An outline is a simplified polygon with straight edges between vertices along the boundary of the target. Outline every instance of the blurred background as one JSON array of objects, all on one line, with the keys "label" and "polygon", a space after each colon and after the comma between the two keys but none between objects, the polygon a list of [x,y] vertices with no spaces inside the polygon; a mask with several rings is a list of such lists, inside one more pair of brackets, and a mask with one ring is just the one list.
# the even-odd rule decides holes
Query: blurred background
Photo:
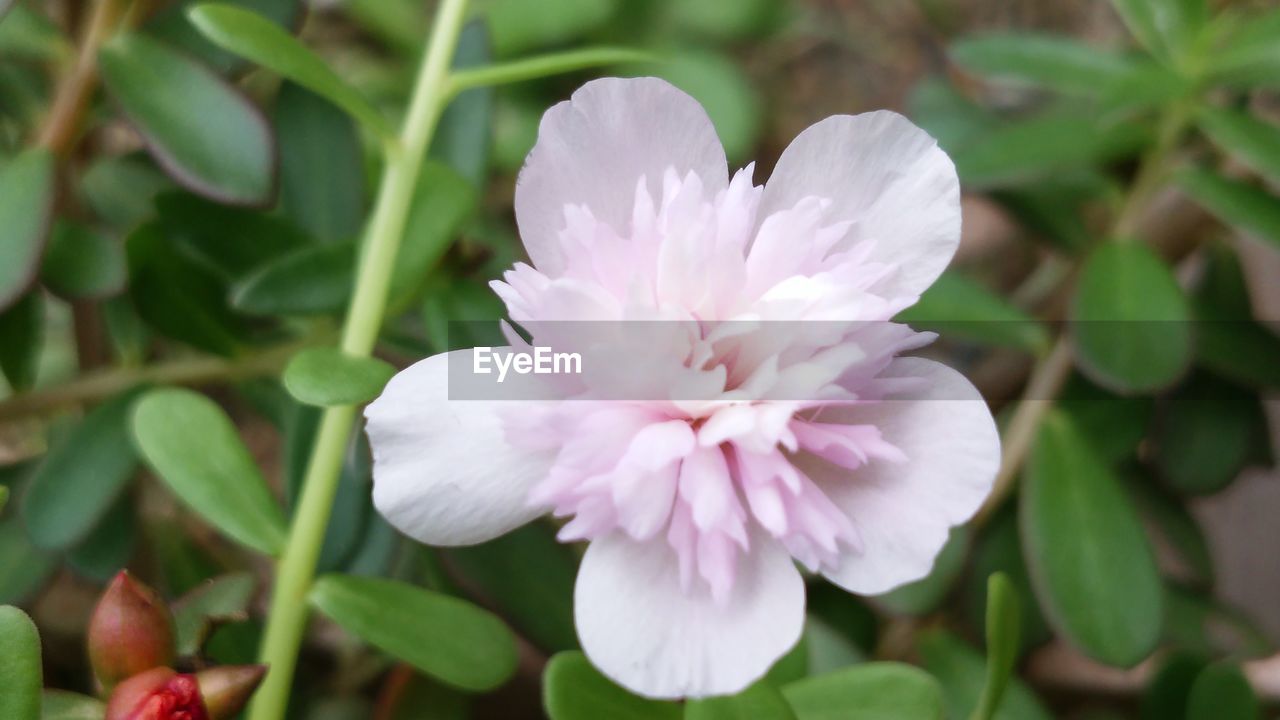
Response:
[{"label": "blurred background", "polygon": [[[806,639],[780,677],[794,679],[877,658],[915,662],[940,679],[950,717],[964,717],[980,687],[986,575],[1005,570],[1024,599],[1019,677],[998,718],[1274,717],[1280,694],[1280,479],[1273,458],[1280,429],[1280,206],[1280,5],[1264,2],[1210,2],[1180,45],[1164,25],[1143,26],[1141,6],[1197,8],[1197,2],[947,0],[477,0],[454,63],[463,66],[599,44],[648,50],[656,59],[464,93],[447,109],[420,180],[378,355],[397,365],[483,339],[449,333],[450,321],[498,318],[502,308],[485,284],[522,256],[511,207],[514,182],[544,111],[592,76],[657,74],[704,103],[736,168],[754,160],[761,184],[789,140],[827,115],[893,108],[928,130],[955,159],[965,191],[963,245],[948,274],[910,319],[945,328],[937,353],[971,377],[1006,423],[1024,394],[1056,400],[1082,434],[1091,464],[1071,466],[1110,482],[1099,505],[1125,505],[1119,520],[1089,505],[1057,522],[1015,494],[972,526],[957,530],[930,578],[881,598],[857,599],[814,580]],[[319,414],[284,392],[277,375],[296,348],[333,338],[349,297],[356,246],[381,170],[373,136],[324,99],[209,44],[185,18],[186,1],[134,0],[123,19],[196,70],[160,64],[152,77],[113,71],[69,91],[93,7],[82,0],[15,0],[0,19],[0,174],[0,267],[0,482],[12,491],[0,519],[0,601],[28,608],[43,634],[47,686],[92,693],[83,647],[86,619],[105,581],[126,566],[173,599],[229,572],[252,588],[223,612],[193,662],[251,663],[261,631],[271,565],[223,538],[175,500],[131,450],[124,411],[132,387],[173,383],[196,386],[220,403],[286,509],[295,497]],[[354,434],[320,567],[400,579],[469,598],[503,616],[522,638],[517,677],[491,695],[465,696],[365,646],[331,623],[316,622],[305,646],[293,708],[300,718],[541,717],[540,670],[551,653],[576,648],[570,608],[578,548],[558,545],[545,522],[476,548],[434,552],[401,538],[370,509],[367,446]],[[402,114],[430,21],[430,3],[413,0],[238,0],[291,30],[392,119]],[[1189,716],[1189,691],[1201,667],[1224,662],[1247,679],[1263,711]],[[235,125],[193,88],[213,77],[238,87],[275,136],[260,152],[214,130]],[[1126,337],[1073,335],[1069,319],[1176,322],[1189,336],[1124,357]],[[1118,558],[1092,576],[1100,586],[1073,594],[1055,583],[1054,548],[1085,548]],[[223,154],[235,146],[269,166],[262,182],[205,183],[201,141]],[[36,142],[54,151],[55,191],[19,200],[19,153]],[[1065,389],[1038,396],[1026,387],[1060,336],[1073,343],[1082,370],[1064,370]],[[1108,276],[1092,254],[1115,235],[1137,236],[1150,253]],[[14,205],[49,205],[47,240],[24,246]],[[1135,629],[1117,651],[1093,631],[1107,626]],[[180,99],[151,118],[147,93]],[[1135,588],[1151,569],[1157,600]],[[1144,531],[1136,541],[1122,530],[1135,517]]]}]

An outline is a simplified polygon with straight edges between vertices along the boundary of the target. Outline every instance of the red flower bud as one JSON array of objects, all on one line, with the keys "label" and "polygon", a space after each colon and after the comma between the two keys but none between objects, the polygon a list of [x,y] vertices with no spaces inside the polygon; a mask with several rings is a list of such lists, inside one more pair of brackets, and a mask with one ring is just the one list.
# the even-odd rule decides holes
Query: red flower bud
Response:
[{"label": "red flower bud", "polygon": [[132,579],[127,571],[121,571],[113,580],[98,602],[88,625],[88,652],[91,665],[104,690],[109,691],[119,682],[147,670],[172,664],[174,657],[174,635],[173,622],[169,609],[149,587]]},{"label": "red flower bud", "polygon": [[235,716],[246,704],[266,674],[267,665],[243,665],[241,666],[222,666],[199,671],[196,676],[200,692],[211,720],[227,720]]},{"label": "red flower bud", "polygon": [[104,720],[211,720],[201,697],[195,675],[179,674],[167,667],[158,667],[134,676],[120,683],[115,689],[108,702]]}]

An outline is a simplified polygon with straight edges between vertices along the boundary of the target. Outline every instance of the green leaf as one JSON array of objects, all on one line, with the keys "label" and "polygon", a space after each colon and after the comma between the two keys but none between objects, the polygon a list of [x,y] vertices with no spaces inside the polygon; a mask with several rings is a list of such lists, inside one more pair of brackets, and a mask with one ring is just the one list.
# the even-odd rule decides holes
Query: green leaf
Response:
[{"label": "green leaf", "polygon": [[781,693],[773,686],[765,682],[758,682],[736,695],[710,698],[701,700],[691,700],[686,703],[684,716],[685,720],[794,720],[796,716]]},{"label": "green leaf", "polygon": [[1108,84],[1122,77],[1132,68],[1132,64],[1120,55],[1089,45],[1069,37],[1019,33],[1000,33],[965,37],[950,46],[950,55],[958,64],[970,71],[993,78],[1011,80],[1072,95],[1095,96]]},{"label": "green leaf", "polygon": [[[879,625],[877,617],[866,602],[829,583],[811,583],[807,589],[808,626],[812,626],[815,620],[819,620],[833,632],[844,638],[853,651],[864,656],[869,655],[876,645],[879,634]],[[810,674],[817,672],[814,661],[818,659],[817,652],[809,653]],[[809,633],[811,644],[815,638]]]},{"label": "green leaf", "polygon": [[926,577],[899,587],[876,598],[874,602],[899,615],[924,615],[936,609],[944,601],[956,582],[966,563],[970,542],[970,534],[967,528],[958,526],[951,529],[948,540],[935,559],[932,569]]},{"label": "green leaf", "polygon": [[131,299],[127,295],[106,300],[102,305],[103,321],[114,355],[122,365],[137,366],[142,364],[149,348],[150,334],[149,330],[133,307]]},{"label": "green leaf", "polygon": [[1237,110],[1211,107],[1203,110],[1199,117],[1199,126],[1210,139],[1234,158],[1273,182],[1280,183],[1280,127]]},{"label": "green leaf", "polygon": [[232,355],[240,348],[245,324],[227,308],[225,285],[212,271],[175,251],[174,245],[156,222],[140,226],[125,242],[130,270],[130,296],[134,309],[146,323],[167,336],[217,354]]},{"label": "green leaf", "polygon": [[1036,438],[1020,493],[1019,519],[1026,557],[1036,595],[1055,629],[1093,658],[1114,666],[1130,667],[1149,655],[1159,638],[1162,619],[1162,590],[1154,559],[1143,530],[1120,484],[1067,417],[1056,410],[1045,418]]},{"label": "green leaf", "polygon": [[524,0],[488,0],[477,4],[487,21],[492,35],[496,54],[503,57],[521,54],[535,48],[563,45],[605,24],[615,13],[619,4],[618,0],[550,0],[532,4]]},{"label": "green leaf", "polygon": [[534,146],[537,138],[540,122],[545,106],[532,97],[515,93],[501,93],[496,96],[494,112],[492,157],[495,167],[514,175],[520,170],[528,154]]},{"label": "green leaf", "polygon": [[955,272],[944,272],[924,294],[916,304],[898,315],[897,320],[925,329],[935,330],[945,337],[955,337],[982,343],[1013,347],[1036,353],[1046,349],[1049,341],[1048,332],[1041,324],[1018,308],[977,282]]},{"label": "green leaf", "polygon": [[34,544],[45,549],[65,549],[85,538],[100,522],[126,487],[137,466],[137,458],[128,434],[127,417],[137,393],[130,392],[116,397],[94,409],[75,427],[55,444],[30,480],[21,505],[21,514]]},{"label": "green leaf", "polygon": [[783,24],[790,9],[787,3],[776,0],[739,0],[735,2],[687,2],[670,4],[671,21],[682,31],[688,32],[718,43],[749,39],[765,34]]},{"label": "green leaf", "polygon": [[1042,178],[1030,183],[995,191],[992,195],[1018,222],[1053,246],[1075,256],[1090,247],[1095,238],[1093,231],[1084,220],[1089,208],[1097,205],[1099,201],[1112,194],[1113,188],[1108,187],[1109,180],[1093,170],[1076,170],[1060,176]]},{"label": "green leaf", "polygon": [[1155,486],[1154,482],[1144,477],[1136,477],[1126,484],[1130,494],[1146,523],[1148,530],[1158,534],[1159,540],[1152,544],[1158,547],[1169,547],[1193,579],[1207,586],[1212,585],[1214,573],[1207,541],[1198,523],[1181,499]]},{"label": "green leaf", "polygon": [[[799,641],[784,655],[776,661],[766,674],[762,681],[778,687],[803,678],[810,674],[810,631],[815,620],[811,614],[806,618],[804,631]],[[830,627],[824,627],[824,631],[835,633]],[[842,638],[839,641],[851,646],[850,642]],[[817,619],[820,624],[826,624]]]},{"label": "green leaf", "polygon": [[498,322],[506,316],[505,306],[490,287],[475,278],[455,277],[447,272],[436,272],[428,281],[422,304],[422,314],[427,339],[436,352],[470,347],[500,345],[504,342]]},{"label": "green leaf", "polygon": [[348,0],[343,6],[343,13],[373,37],[387,45],[402,56],[410,58],[415,57],[422,49],[422,38],[426,37],[430,25],[427,7],[412,0]]},{"label": "green leaf", "polygon": [[[772,669],[769,680],[780,686],[800,679],[809,675],[816,675],[840,670],[849,666],[864,662],[869,659],[868,654],[843,630],[821,618],[812,615],[807,618],[801,642],[796,645],[803,653],[804,665],[797,676],[785,679],[772,677]],[[775,668],[782,662],[775,663]]]},{"label": "green leaf", "polygon": [[1191,102],[1200,89],[1195,81],[1161,63],[1150,60],[1136,62],[1129,72],[1114,79],[1104,87],[1098,101],[1098,109],[1101,116],[1107,118],[1118,118],[1135,116],[1164,107],[1168,107],[1182,100]]},{"label": "green leaf", "polygon": [[53,157],[46,149],[30,149],[19,154],[0,168],[0,310],[7,308],[27,289],[35,277],[52,218],[55,194]]},{"label": "green leaf", "polygon": [[197,654],[217,624],[248,619],[247,612],[256,588],[256,579],[251,572],[238,572],[220,576],[207,581],[184,595],[172,604],[173,609],[177,654],[181,656]]},{"label": "green leaf", "polygon": [[231,421],[214,402],[196,392],[180,389],[160,389],[148,393],[135,404],[132,419],[132,433],[138,448],[150,467],[191,510],[204,518],[229,537],[264,554],[275,555],[283,546],[286,533],[285,520],[265,481]]},{"label": "green leaf", "polygon": [[572,605],[573,589],[578,562],[571,548],[555,540],[555,531],[545,523],[531,523],[491,541],[474,546],[454,548],[447,550],[448,565],[496,606],[497,610],[522,634],[543,649],[554,652],[578,647]]},{"label": "green leaf", "polygon": [[988,583],[988,601],[985,626],[987,651],[987,674],[980,701],[974,713],[975,720],[991,720],[999,709],[1015,669],[1020,647],[1020,603],[1017,592],[1008,577],[1000,573],[990,575]]},{"label": "green leaf", "polygon": [[16,518],[0,522],[0,603],[23,602],[29,599],[42,589],[59,565],[57,556],[32,546],[21,521]]},{"label": "green leaf", "polygon": [[1237,254],[1224,244],[1216,243],[1207,248],[1209,262],[1195,297],[1195,312],[1197,321],[1196,350],[1199,363],[1221,376],[1249,387],[1280,388],[1280,364],[1271,360],[1280,355],[1280,337],[1251,319],[1251,305]]},{"label": "green leaf", "polygon": [[1205,0],[1112,0],[1112,5],[1140,44],[1154,55],[1165,60],[1179,60],[1197,38],[1208,18],[1208,11]]},{"label": "green leaf", "polygon": [[384,138],[392,138],[393,134],[378,111],[370,105],[360,92],[340,78],[322,59],[278,25],[256,13],[225,4],[200,4],[187,12],[191,22],[209,39],[219,46],[265,67],[328,99],[361,122],[371,131]]},{"label": "green leaf", "polygon": [[33,291],[7,309],[0,312],[0,369],[12,389],[19,391],[30,389],[35,383],[41,346],[44,333],[44,305],[40,291]]},{"label": "green leaf", "polygon": [[36,720],[40,719],[41,703],[42,672],[40,639],[36,626],[24,612],[14,606],[0,606],[0,689],[0,716],[9,720]]},{"label": "green leaf", "polygon": [[1260,188],[1241,181],[1228,179],[1209,170],[1193,169],[1179,175],[1179,186],[1194,200],[1224,223],[1254,234],[1280,249],[1280,199]]},{"label": "green leaf", "polygon": [[415,189],[404,237],[391,278],[390,304],[394,307],[405,302],[415,294],[431,270],[445,254],[464,221],[472,215],[479,201],[477,189],[447,166],[435,161],[428,161],[423,164]]},{"label": "green leaf", "polygon": [[[214,69],[224,76],[244,74],[247,70],[247,64],[242,58],[217,46],[203,35],[191,21],[188,15],[189,9],[198,4],[199,0],[175,0],[162,6],[144,23],[143,28],[149,35],[156,37]],[[302,0],[227,0],[228,4],[249,10],[269,19],[284,28],[299,28],[303,25],[305,4]]]},{"label": "green leaf", "polygon": [[257,210],[227,206],[184,192],[169,192],[157,197],[155,203],[165,236],[179,254],[208,273],[226,282],[234,282],[288,253],[314,245],[314,239],[284,218]]},{"label": "green leaf", "polygon": [[[460,92],[447,106],[441,116],[429,150],[429,157],[445,164],[454,170],[474,187],[484,187],[489,165],[490,148],[493,128],[494,89],[478,87]],[[492,62],[492,50],[488,29],[483,20],[475,19],[465,25],[459,36],[453,63],[455,73]]]},{"label": "green leaf", "polygon": [[940,78],[932,77],[917,83],[908,98],[908,116],[937,140],[940,146],[951,155],[966,143],[997,125],[999,118],[989,109],[974,102],[949,82]]},{"label": "green leaf", "polygon": [[1069,415],[1076,427],[1104,461],[1114,464],[1134,457],[1142,440],[1146,437],[1153,413],[1154,403],[1150,396],[1122,396],[1103,389],[1075,373],[1068,381],[1059,397],[1058,407]]},{"label": "green leaf", "polygon": [[79,178],[80,190],[85,202],[101,220],[118,230],[128,232],[147,219],[153,214],[153,203],[157,195],[174,187],[170,181],[139,153],[122,156],[110,156],[97,158]]},{"label": "green leaf", "polygon": [[955,151],[953,157],[961,180],[968,186],[976,188],[996,188],[1022,185],[1031,180],[1061,175],[1066,172],[1080,170],[1132,154],[1146,141],[1148,132],[1138,125],[1127,123],[1100,126],[1097,118],[1092,116],[1049,114],[1014,122],[989,130]]},{"label": "green leaf", "polygon": [[68,299],[101,298],[122,293],[127,280],[126,260],[122,245],[117,241],[95,232],[86,227],[68,222],[59,222],[52,233],[41,270],[41,278],[44,285],[57,295]]},{"label": "green leaf", "polygon": [[[363,537],[357,538],[358,544],[353,547],[349,557],[345,558],[341,564],[350,575],[383,576],[393,571],[392,565],[397,552],[403,543],[403,537],[373,509],[367,515]],[[363,497],[368,498],[369,494],[367,488]]]},{"label": "green leaf", "polygon": [[5,17],[5,22],[0,23],[0,57],[30,60],[41,62],[64,60],[70,55],[71,45],[55,23],[38,10],[13,0],[0,0],[0,17]]},{"label": "green leaf", "polygon": [[[962,719],[994,718],[998,720],[1050,720],[1052,716],[1032,691],[1017,677],[1006,677],[1008,684],[999,703],[989,707],[979,707],[990,684],[990,659],[985,662],[981,654],[967,643],[946,630],[936,629],[922,633],[916,645],[924,668],[936,678],[941,687],[948,718]],[[982,715],[987,709],[994,710],[994,714]]]},{"label": "green leaf", "polygon": [[245,313],[267,316],[284,315],[338,314],[346,307],[354,282],[357,247],[351,243],[339,243],[305,248],[286,254],[261,266],[258,270],[248,275],[235,286],[231,299],[232,306]]},{"label": "green leaf", "polygon": [[631,694],[598,672],[590,663],[584,654],[578,651],[559,652],[547,663],[543,676],[543,698],[545,711],[551,720],[598,720],[604,718],[611,720],[676,720],[681,717],[680,705],[652,700]]},{"label": "green leaf", "polygon": [[[317,565],[320,572],[350,568],[363,543],[371,542],[370,537],[375,531],[372,523],[380,520],[371,503],[371,458],[366,436],[361,430],[352,433],[341,469],[333,505]],[[287,507],[296,511],[311,453],[322,415],[320,409],[294,402],[286,391],[280,390],[289,405],[280,425],[284,435],[284,469]]]},{"label": "green leaf", "polygon": [[291,359],[283,374],[283,381],[290,394],[302,403],[321,407],[362,404],[378,396],[386,384],[397,371],[393,366],[376,358],[351,356],[335,348],[310,348],[300,352]]},{"label": "green leaf", "polygon": [[121,570],[127,567],[137,545],[139,522],[131,497],[126,491],[108,510],[102,519],[91,532],[66,554],[66,563],[79,575],[101,584],[106,584]]},{"label": "green leaf", "polygon": [[1227,662],[1219,662],[1208,666],[1198,675],[1189,692],[1186,715],[1187,720],[1255,720],[1261,717],[1259,702],[1248,680],[1237,665]]},{"label": "green leaf", "polygon": [[1078,282],[1071,310],[1073,344],[1077,364],[1086,375],[1099,384],[1120,392],[1149,392],[1170,385],[1185,373],[1191,358],[1190,305],[1167,265],[1147,247],[1135,242],[1105,244],[1093,251],[1086,261]]},{"label": "green leaf", "polygon": [[1007,578],[1023,601],[1018,604],[1020,636],[1019,654],[1050,639],[1051,634],[1037,604],[1031,600],[1033,593],[1023,556],[1015,508],[1012,503],[996,513],[984,528],[974,546],[972,565],[966,577],[965,595],[966,615],[973,627],[985,627],[990,588],[987,578],[994,573],[999,573]]},{"label": "green leaf", "polygon": [[313,586],[309,600],[319,611],[358,637],[425,673],[461,689],[477,691],[489,690],[504,683],[516,669],[516,639],[497,617],[463,600],[391,580],[330,574],[320,577]]},{"label": "green leaf", "polygon": [[1190,495],[1211,494],[1224,488],[1238,476],[1262,438],[1266,438],[1265,421],[1256,394],[1206,374],[1199,374],[1165,401],[1155,427],[1155,465],[1163,480],[1178,492]]},{"label": "green leaf", "polygon": [[1274,644],[1250,617],[1236,608],[1228,606],[1204,591],[1196,591],[1172,583],[1167,585],[1165,595],[1165,617],[1161,640],[1169,646],[1206,656],[1227,655],[1246,658],[1267,656],[1275,652]]},{"label": "green leaf", "polygon": [[0,485],[0,513],[3,513],[3,511],[8,502],[10,493],[8,486]]},{"label": "green leaf", "polygon": [[1232,30],[1207,58],[1209,80],[1216,84],[1224,84],[1243,88],[1275,86],[1280,77],[1280,9],[1274,9],[1268,12],[1240,17]]},{"label": "green leaf", "polygon": [[362,153],[356,127],[347,116],[313,93],[293,83],[284,83],[276,99],[274,121],[281,152],[281,207],[284,213],[322,242],[350,241],[359,234],[365,213],[365,176]]},{"label": "green leaf", "polygon": [[1158,670],[1154,673],[1143,692],[1140,707],[1140,720],[1167,720],[1171,718],[1185,718],[1187,701],[1193,683],[1207,664],[1204,658],[1195,653],[1175,652],[1163,660]]},{"label": "green leaf", "polygon": [[102,720],[106,710],[105,703],[95,698],[68,691],[54,690],[43,690],[40,720]]},{"label": "green leaf", "polygon": [[825,674],[809,677],[785,686],[783,692],[798,720],[846,720],[850,718],[861,720],[941,720],[943,716],[942,691],[937,681],[927,673],[910,665],[888,662],[872,662]]},{"label": "green leaf", "polygon": [[207,68],[138,33],[122,33],[108,43],[99,53],[99,67],[105,86],[144,139],[155,159],[175,181],[193,191],[230,204],[267,205],[275,191],[275,150],[270,127],[255,106],[240,93]]}]

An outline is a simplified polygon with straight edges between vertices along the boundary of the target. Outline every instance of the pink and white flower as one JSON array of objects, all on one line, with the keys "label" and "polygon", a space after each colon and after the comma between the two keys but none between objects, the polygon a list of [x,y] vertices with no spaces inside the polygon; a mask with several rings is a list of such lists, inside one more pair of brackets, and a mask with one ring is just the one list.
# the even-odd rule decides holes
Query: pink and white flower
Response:
[{"label": "pink and white flower", "polygon": [[[730,177],[723,149],[705,112],[695,101],[660,79],[595,80],[547,112],[515,192],[516,215],[531,264],[519,264],[493,285],[515,322],[661,320],[683,329],[637,372],[614,381],[639,383],[635,398],[590,400],[610,379],[595,375],[576,380],[577,401],[545,403],[449,400],[449,353],[425,359],[398,374],[365,413],[374,456],[374,502],[398,529],[427,544],[458,546],[486,541],[548,512],[565,519],[561,539],[589,541],[574,590],[576,623],[583,650],[602,672],[636,693],[665,699],[734,693],[762,676],[801,637],[806,593],[798,563],[850,592],[875,595],[927,575],[952,526],[965,522],[988,495],[999,461],[998,437],[989,410],[975,388],[957,372],[929,360],[898,356],[933,339],[890,320],[934,281],[955,252],[960,232],[959,190],[953,164],[926,133],[891,111],[831,117],[808,128],[786,149],[766,185],[754,186],[751,165]],[[786,332],[726,331],[783,321]],[[662,391],[698,387],[697,400]]]}]

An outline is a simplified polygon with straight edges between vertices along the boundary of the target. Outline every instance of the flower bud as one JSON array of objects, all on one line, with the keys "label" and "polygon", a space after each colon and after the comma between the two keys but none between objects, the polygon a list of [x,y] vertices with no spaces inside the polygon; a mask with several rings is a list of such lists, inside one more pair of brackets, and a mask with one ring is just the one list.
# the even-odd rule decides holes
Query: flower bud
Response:
[{"label": "flower bud", "polygon": [[132,677],[117,685],[108,702],[104,720],[211,720],[201,698],[195,675],[179,674],[167,667],[157,667]]},{"label": "flower bud", "polygon": [[267,665],[242,665],[240,666],[222,666],[199,671],[195,676],[210,720],[227,720],[235,716],[246,704],[266,674]]},{"label": "flower bud", "polygon": [[147,670],[172,664],[174,657],[174,636],[173,621],[168,608],[149,587],[136,581],[125,571],[121,571],[113,580],[98,602],[88,625],[88,654],[93,671],[105,690],[109,692],[120,681]]}]

